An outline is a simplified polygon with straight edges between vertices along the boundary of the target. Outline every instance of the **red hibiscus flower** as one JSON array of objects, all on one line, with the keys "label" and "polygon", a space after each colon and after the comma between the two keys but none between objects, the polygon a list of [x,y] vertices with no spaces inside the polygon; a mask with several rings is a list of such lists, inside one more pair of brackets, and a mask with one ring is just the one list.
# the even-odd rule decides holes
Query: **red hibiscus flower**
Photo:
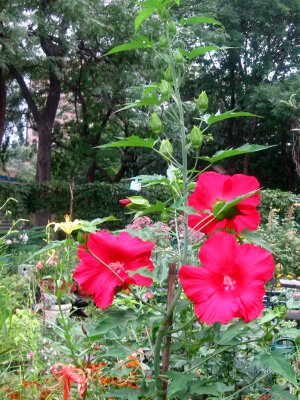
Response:
[{"label": "red hibiscus flower", "polygon": [[216,322],[227,323],[236,317],[241,317],[247,322],[258,317],[263,309],[264,283],[272,278],[275,266],[272,255],[267,251],[252,244],[238,244],[234,235],[223,232],[217,232],[209,238],[199,251],[199,259],[203,267],[187,266],[182,266],[179,271],[179,277],[185,293],[194,304],[194,310],[199,320],[210,324]]},{"label": "red hibiscus flower", "polygon": [[260,214],[256,209],[260,200],[260,194],[256,193],[242,200],[232,207],[226,210],[220,212],[220,210],[236,197],[250,193],[259,189],[259,183],[255,177],[239,174],[231,176],[219,174],[215,172],[207,172],[199,175],[195,190],[190,196],[188,200],[188,205],[196,209],[199,215],[189,215],[188,220],[189,227],[203,232],[208,234],[217,229],[223,229],[228,228],[240,233],[245,227],[250,230],[254,230],[258,227],[260,220]]},{"label": "red hibiscus flower", "polygon": [[149,271],[153,271],[154,266],[150,258],[154,243],[148,241],[144,241],[125,232],[115,236],[106,231],[102,231],[94,234],[90,234],[88,239],[87,246],[79,246],[78,250],[78,254],[80,261],[74,272],[74,278],[79,284],[82,290],[89,293],[94,297],[94,301],[97,306],[103,308],[109,307],[112,303],[116,289],[120,288],[125,289],[132,284],[143,286],[150,286],[152,283],[152,279],[138,274],[129,274],[134,271],[146,266]]}]

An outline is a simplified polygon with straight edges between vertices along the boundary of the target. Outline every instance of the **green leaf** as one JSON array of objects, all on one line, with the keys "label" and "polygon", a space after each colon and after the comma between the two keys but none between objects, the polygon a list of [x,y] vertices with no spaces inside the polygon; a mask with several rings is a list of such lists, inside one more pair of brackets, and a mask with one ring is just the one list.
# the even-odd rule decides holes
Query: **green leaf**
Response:
[{"label": "green leaf", "polygon": [[138,274],[139,275],[146,277],[148,277],[152,279],[154,278],[154,272],[152,272],[147,268],[149,267],[141,267],[136,270],[132,271],[127,270],[128,275],[131,277]]},{"label": "green leaf", "polygon": [[258,190],[254,190],[246,194],[235,197],[234,199],[228,202],[222,201],[213,208],[213,214],[216,219],[221,220],[227,217],[233,212],[234,214],[235,210],[235,206],[241,202],[242,201],[258,193]]},{"label": "green leaf", "polygon": [[208,125],[212,125],[216,123],[227,119],[245,117],[256,117],[260,118],[259,116],[248,112],[238,112],[231,111],[221,114],[209,115],[206,121]]},{"label": "green leaf", "polygon": [[191,373],[184,373],[173,371],[169,371],[165,374],[168,376],[172,379],[168,386],[168,397],[171,398],[175,396],[175,395],[183,390],[186,390],[186,387],[191,380],[195,378],[195,375]]},{"label": "green leaf", "polygon": [[297,384],[295,373],[291,365],[291,363],[288,359],[286,353],[280,350],[274,350],[269,353],[265,353],[258,357],[257,362],[265,367],[270,368],[274,372],[282,376],[291,383],[296,386]]},{"label": "green leaf", "polygon": [[133,40],[127,43],[117,46],[112,49],[107,53],[104,55],[108,55],[117,53],[125,51],[138,49],[145,48],[152,48],[154,44],[152,40],[151,40],[145,36],[138,36]]},{"label": "green leaf", "polygon": [[274,147],[274,145],[268,146],[252,144],[246,144],[238,148],[233,148],[226,150],[221,150],[214,154],[215,155],[211,157],[203,156],[198,158],[207,161],[211,163],[214,163],[227,158],[239,155],[251,153],[260,151],[268,149]]},{"label": "green leaf", "polygon": [[117,111],[118,112],[132,108],[139,107],[149,106],[160,105],[165,101],[167,100],[169,96],[162,96],[159,98],[155,95],[147,97],[146,97],[131,103],[128,103],[128,104]]},{"label": "green leaf", "polygon": [[138,314],[134,311],[129,309],[125,310],[117,309],[119,310],[110,310],[105,313],[99,317],[96,325],[92,325],[84,324],[89,334],[90,340],[97,340],[99,339],[110,330],[120,325],[120,321],[122,321],[122,325],[124,326],[130,321],[134,320],[138,318]]},{"label": "green leaf", "polygon": [[189,215],[199,215],[199,214],[193,207],[187,206],[178,206],[176,207],[172,207],[170,208],[174,208],[174,209],[182,211]]},{"label": "green leaf", "polygon": [[151,214],[157,212],[162,212],[165,208],[165,207],[164,203],[160,201],[156,201],[156,203],[148,207],[143,211],[141,211],[135,214],[135,218],[142,216]]},{"label": "green leaf", "polygon": [[198,383],[200,382],[193,382],[190,387],[190,392],[194,394],[202,395],[207,394],[212,395],[216,395],[234,390],[234,386],[228,386],[221,382],[216,382],[211,385],[202,385]]},{"label": "green leaf", "polygon": [[247,228],[242,231],[242,235],[250,242],[263,248],[272,253],[274,253],[273,249],[270,243],[269,243],[260,237],[256,232],[250,231]]},{"label": "green leaf", "polygon": [[155,11],[155,9],[151,8],[147,8],[145,9],[144,9],[139,13],[135,19],[134,24],[135,28],[135,32],[137,32],[140,26],[143,22],[145,20],[152,15]]},{"label": "green leaf", "polygon": [[91,233],[96,232],[97,228],[97,225],[99,225],[105,222],[118,221],[119,219],[113,216],[107,216],[109,217],[99,218],[95,219],[90,222],[91,221],[82,221],[81,226],[81,228],[80,228],[82,231]]},{"label": "green leaf", "polygon": [[289,393],[288,389],[285,389],[278,385],[276,385],[272,387],[271,391],[272,399],[275,400],[296,400],[299,398]]},{"label": "green leaf", "polygon": [[30,260],[51,250],[59,247],[63,246],[65,242],[65,240],[61,240],[63,241],[52,241],[50,244],[35,252],[28,258],[24,261],[23,260],[23,264],[25,264]]},{"label": "green leaf", "polygon": [[119,141],[106,144],[97,147],[100,148],[104,148],[123,147],[138,147],[153,148],[154,144],[154,139],[149,138],[147,139],[143,139],[135,135],[122,139],[119,140]]},{"label": "green leaf", "polygon": [[108,398],[119,398],[129,400],[137,400],[141,397],[138,396],[141,396],[141,391],[138,389],[133,389],[135,390],[129,389],[119,389],[117,390],[109,391],[104,394],[101,394],[101,397]]},{"label": "green leaf", "polygon": [[210,24],[217,25],[225,29],[222,23],[215,19],[211,17],[201,16],[195,16],[187,19],[181,18],[180,23],[180,24],[184,26],[186,25],[205,24]]},{"label": "green leaf", "polygon": [[243,321],[239,321],[239,322],[231,324],[226,330],[222,332],[217,336],[215,340],[216,344],[221,345],[227,345],[232,344],[232,339],[245,334],[245,331],[249,330],[249,328],[252,329]]},{"label": "green leaf", "polygon": [[258,324],[261,325],[262,325],[271,321],[274,319],[279,317],[280,313],[281,312],[277,312],[271,309],[265,309],[264,314],[258,321]]},{"label": "green leaf", "polygon": [[201,56],[211,51],[216,51],[225,50],[229,48],[230,47],[222,47],[211,45],[212,46],[207,46],[199,47],[195,48],[189,52],[190,51],[181,50],[182,54],[192,60],[193,59],[199,56]]}]

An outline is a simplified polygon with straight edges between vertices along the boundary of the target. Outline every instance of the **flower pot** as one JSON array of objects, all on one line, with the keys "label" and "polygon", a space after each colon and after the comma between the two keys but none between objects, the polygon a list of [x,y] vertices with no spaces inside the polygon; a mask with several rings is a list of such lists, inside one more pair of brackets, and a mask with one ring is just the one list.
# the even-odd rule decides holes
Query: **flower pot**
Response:
[{"label": "flower pot", "polygon": [[[50,326],[51,326],[57,322],[57,318],[60,316],[60,312],[59,306],[55,304],[56,305],[53,305],[49,308],[44,310],[44,319],[46,323]],[[62,313],[64,316],[68,316],[72,308],[72,304],[70,303],[68,304],[63,304],[60,306],[61,308]]]}]

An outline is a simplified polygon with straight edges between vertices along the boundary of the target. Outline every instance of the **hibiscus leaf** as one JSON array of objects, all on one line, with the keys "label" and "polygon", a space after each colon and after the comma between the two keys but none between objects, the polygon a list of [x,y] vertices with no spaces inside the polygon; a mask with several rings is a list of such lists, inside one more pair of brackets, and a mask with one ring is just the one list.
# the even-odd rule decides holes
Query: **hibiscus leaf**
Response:
[{"label": "hibiscus leaf", "polygon": [[104,333],[105,334],[110,330],[120,326],[120,321],[122,321],[122,325],[124,326],[130,321],[134,320],[138,318],[138,314],[134,313],[136,312],[130,309],[124,310],[119,309],[117,310],[112,309],[107,311],[104,315],[99,316],[97,320],[97,324],[90,325],[86,324],[86,328],[89,333],[89,340],[98,340],[102,338]]},{"label": "hibiscus leaf", "polygon": [[[239,322],[231,324],[226,330],[222,332],[216,337],[215,342],[216,344],[221,345],[229,345],[233,344],[231,341],[237,337],[245,334],[245,332],[251,330],[251,326],[250,326],[243,321],[239,321]],[[239,343],[241,342],[236,342]]]},{"label": "hibiscus leaf", "polygon": [[227,119],[245,117],[255,117],[260,118],[260,116],[247,112],[238,112],[231,111],[221,114],[209,115],[209,116],[206,121],[208,125],[212,125],[216,123]]},{"label": "hibiscus leaf", "polygon": [[187,387],[189,382],[193,380],[195,377],[195,375],[191,373],[184,373],[173,371],[169,371],[165,374],[171,378],[171,381],[168,386],[168,398],[172,398],[176,395],[184,390],[184,391],[188,390],[185,388]]},{"label": "hibiscus leaf", "polygon": [[[156,201],[156,203],[148,207],[143,211],[139,211],[139,212],[135,214],[135,218],[150,214],[157,212],[161,212],[165,210],[165,206],[163,202],[159,201]],[[126,207],[129,208],[130,205]]]},{"label": "hibiscus leaf", "polygon": [[129,389],[119,389],[114,391],[114,390],[104,393],[106,394],[101,394],[101,397],[108,398],[121,398],[131,400],[138,400],[142,394],[140,390],[138,389],[133,389],[135,390]]},{"label": "hibiscus leaf", "polygon": [[177,210],[180,210],[184,212],[189,215],[196,215],[200,214],[195,210],[195,208],[188,206],[180,206],[176,207],[171,207]]},{"label": "hibiscus leaf", "polygon": [[96,147],[100,148],[104,148],[123,147],[140,147],[153,148],[154,144],[154,140],[150,138],[144,139],[141,138],[135,135],[133,135],[115,142],[110,143],[99,146]]},{"label": "hibiscus leaf", "polygon": [[198,157],[201,159],[211,163],[215,163],[224,159],[231,157],[260,151],[268,149],[272,147],[274,147],[274,145],[270,146],[259,145],[253,144],[246,144],[238,148],[233,148],[226,150],[218,151],[215,155],[211,157],[206,156]]},{"label": "hibiscus leaf", "polygon": [[210,24],[217,25],[225,29],[222,23],[215,19],[211,17],[203,16],[194,16],[186,19],[182,18],[180,20],[180,24],[184,26],[186,25],[205,24]]},{"label": "hibiscus leaf", "polygon": [[23,260],[23,264],[25,264],[30,260],[49,251],[59,247],[63,246],[65,242],[65,240],[61,240],[63,241],[53,241],[49,244],[41,249],[35,252],[28,258],[24,261]]},{"label": "hibiscus leaf", "polygon": [[231,216],[231,213],[239,212],[234,207],[242,201],[260,192],[257,189],[246,194],[235,197],[234,199],[228,202],[224,201],[220,201],[213,209],[213,214],[216,219],[221,220],[229,216]]},{"label": "hibiscus leaf", "polygon": [[109,217],[99,218],[95,219],[91,221],[82,221],[80,229],[85,232],[92,233],[96,232],[97,228],[97,225],[99,225],[106,222],[115,221],[119,220],[119,219],[113,216],[107,216]]},{"label": "hibiscus leaf", "polygon": [[285,389],[278,385],[274,385],[271,390],[272,399],[277,400],[296,400],[299,398],[289,393],[289,391]]},{"label": "hibiscus leaf", "polygon": [[288,381],[292,383],[292,384],[296,386],[297,382],[295,374],[290,361],[287,357],[288,357],[287,353],[281,350],[275,350],[268,353],[263,354],[257,358],[255,363],[259,363],[265,367],[269,368],[274,372],[284,377]]},{"label": "hibiscus leaf", "polygon": [[271,244],[266,241],[262,238],[256,233],[252,231],[249,231],[247,228],[242,231],[242,236],[243,236],[250,242],[263,248],[268,251],[272,253],[274,253],[274,251]]},{"label": "hibiscus leaf", "polygon": [[191,60],[199,56],[205,55],[207,53],[212,51],[216,51],[225,50],[229,48],[230,47],[221,47],[213,45],[209,46],[203,46],[192,49],[194,50],[189,51],[181,50],[182,54]]},{"label": "hibiscus leaf", "polygon": [[135,19],[134,23],[135,29],[135,31],[136,33],[143,22],[145,20],[151,16],[155,11],[155,9],[153,8],[145,8],[139,13]]},{"label": "hibiscus leaf", "polygon": [[153,47],[153,41],[146,37],[141,35],[142,36],[139,36],[133,40],[124,44],[117,46],[112,49],[107,53],[105,55],[115,54],[120,52],[132,50],[144,48],[149,48]]},{"label": "hibiscus leaf", "polygon": [[148,267],[144,266],[146,267],[137,268],[139,269],[133,271],[129,270],[126,271],[129,276],[131,277],[138,274],[139,275],[146,277],[152,278],[153,280],[154,276],[154,272],[151,272]]},{"label": "hibiscus leaf", "polygon": [[229,386],[221,382],[215,382],[212,384],[208,385],[208,384],[204,385],[200,385],[199,382],[192,382],[191,386],[190,387],[190,392],[193,394],[203,395],[204,394],[216,395],[234,390],[234,386],[233,385]]}]

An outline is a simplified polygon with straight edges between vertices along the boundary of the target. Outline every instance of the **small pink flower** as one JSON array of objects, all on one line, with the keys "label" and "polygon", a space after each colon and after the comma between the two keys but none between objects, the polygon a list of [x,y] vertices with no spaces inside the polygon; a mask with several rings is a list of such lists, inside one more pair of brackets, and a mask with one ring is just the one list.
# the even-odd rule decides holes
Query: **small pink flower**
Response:
[{"label": "small pink flower", "polygon": [[41,269],[43,268],[43,265],[41,261],[39,261],[36,266],[36,268]]},{"label": "small pink flower", "polygon": [[32,360],[34,357],[34,353],[33,352],[29,352],[26,357],[27,357],[28,360]]},{"label": "small pink flower", "polygon": [[144,299],[149,300],[153,298],[154,296],[154,294],[150,291],[148,291],[143,295]]},{"label": "small pink flower", "polygon": [[51,255],[46,262],[46,265],[51,266],[51,265],[56,266],[58,262],[57,263],[58,257],[56,254],[51,254]]}]

